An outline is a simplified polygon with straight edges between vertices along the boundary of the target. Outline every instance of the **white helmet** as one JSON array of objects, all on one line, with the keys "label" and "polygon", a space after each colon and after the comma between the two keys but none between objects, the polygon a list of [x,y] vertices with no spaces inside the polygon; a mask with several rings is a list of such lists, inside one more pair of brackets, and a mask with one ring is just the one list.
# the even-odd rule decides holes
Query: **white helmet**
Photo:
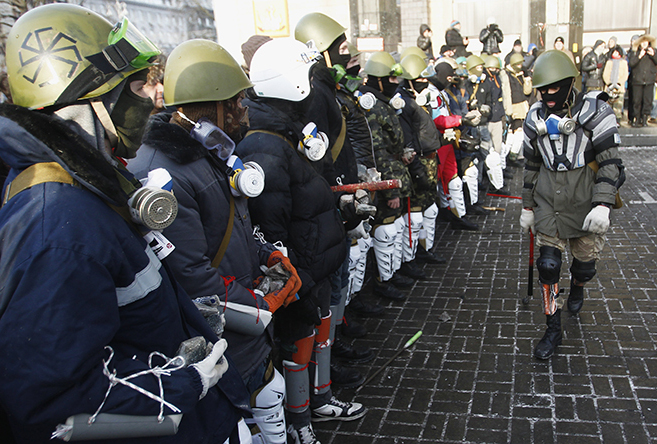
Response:
[{"label": "white helmet", "polygon": [[309,71],[320,56],[319,52],[296,40],[289,38],[284,39],[275,39],[264,44],[256,51],[251,62],[250,76],[256,96],[281,99],[296,102],[303,100],[310,94],[311,88]]}]

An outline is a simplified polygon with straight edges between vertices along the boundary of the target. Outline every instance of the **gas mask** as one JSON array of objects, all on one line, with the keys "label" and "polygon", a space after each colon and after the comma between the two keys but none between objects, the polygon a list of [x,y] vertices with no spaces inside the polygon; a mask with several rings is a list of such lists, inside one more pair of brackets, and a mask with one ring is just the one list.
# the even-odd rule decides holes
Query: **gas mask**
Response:
[{"label": "gas mask", "polygon": [[405,101],[404,100],[399,92],[398,92],[390,99],[389,104],[395,111],[398,115],[402,113],[402,110],[405,105]]},{"label": "gas mask", "polygon": [[240,158],[235,155],[231,155],[226,162],[227,166],[232,169],[229,179],[232,194],[236,197],[244,196],[249,197],[256,197],[260,195],[264,189],[265,183],[265,174],[262,168],[255,162],[249,162],[243,163]]},{"label": "gas mask", "polygon": [[566,117],[560,117],[552,113],[546,120],[541,119],[537,119],[536,125],[539,136],[549,135],[550,140],[559,140],[562,134],[565,135],[570,135],[575,131],[576,123],[572,118]]},{"label": "gas mask", "polygon": [[486,74],[484,73],[479,74],[481,75],[471,74],[469,75],[468,79],[473,83],[479,83],[483,82],[486,78]]},{"label": "gas mask", "polygon": [[354,93],[354,97],[355,97],[360,107],[365,110],[369,110],[373,108],[377,101],[376,96],[370,92],[364,94],[357,90]]},{"label": "gas mask", "polygon": [[172,179],[168,171],[163,168],[159,168],[149,172],[147,178],[142,180],[142,187],[134,191],[130,196],[128,201],[128,205],[131,218],[134,222],[143,226],[150,230],[161,231],[171,225],[177,216],[178,208],[177,200],[172,192]]},{"label": "gas mask", "polygon": [[311,122],[304,127],[302,131],[304,138],[299,142],[298,151],[304,154],[308,160],[315,162],[321,160],[324,156],[327,150],[329,143],[329,139],[325,133],[318,131],[316,124]]}]

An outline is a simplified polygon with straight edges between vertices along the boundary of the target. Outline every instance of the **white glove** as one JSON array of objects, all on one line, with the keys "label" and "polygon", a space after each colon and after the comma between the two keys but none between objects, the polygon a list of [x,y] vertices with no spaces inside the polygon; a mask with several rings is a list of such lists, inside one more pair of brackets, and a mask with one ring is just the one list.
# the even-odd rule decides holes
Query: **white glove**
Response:
[{"label": "white glove", "polygon": [[210,388],[217,384],[217,383],[228,369],[229,366],[227,360],[223,357],[224,353],[228,346],[226,339],[221,339],[215,343],[210,354],[201,361],[191,365],[199,374],[202,382],[203,388],[201,395],[199,397],[200,400],[205,396]]},{"label": "white glove", "polygon": [[478,126],[481,121],[481,114],[479,111],[475,110],[470,110],[462,119],[462,123],[468,126]]},{"label": "white glove", "polygon": [[451,141],[455,141],[456,139],[456,133],[454,129],[453,128],[449,128],[445,130],[443,134],[444,139],[449,142]]},{"label": "white glove", "polygon": [[604,205],[598,205],[590,211],[586,217],[582,226],[582,230],[591,232],[600,235],[605,234],[609,227],[610,223],[610,208]]},{"label": "white glove", "polygon": [[520,221],[521,228],[524,233],[528,233],[531,228],[532,233],[535,233],[535,218],[534,211],[529,209],[525,209],[523,208],[521,212]]}]

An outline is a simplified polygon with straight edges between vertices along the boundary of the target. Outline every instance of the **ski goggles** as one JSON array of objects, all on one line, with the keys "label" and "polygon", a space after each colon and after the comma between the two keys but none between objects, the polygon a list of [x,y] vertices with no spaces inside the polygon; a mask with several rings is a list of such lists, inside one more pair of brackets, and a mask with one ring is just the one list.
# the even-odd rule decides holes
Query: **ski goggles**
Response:
[{"label": "ski goggles", "polygon": [[391,68],[390,74],[388,75],[396,77],[402,76],[403,73],[404,75],[404,70],[401,64],[399,63],[395,63]]},{"label": "ski goggles", "polygon": [[127,17],[124,18],[113,27],[108,38],[109,46],[102,50],[109,63],[114,67],[116,71],[122,71],[130,65],[132,68],[139,69],[147,67],[151,65],[157,55],[161,53],[157,46],[153,43],[132,24]]}]

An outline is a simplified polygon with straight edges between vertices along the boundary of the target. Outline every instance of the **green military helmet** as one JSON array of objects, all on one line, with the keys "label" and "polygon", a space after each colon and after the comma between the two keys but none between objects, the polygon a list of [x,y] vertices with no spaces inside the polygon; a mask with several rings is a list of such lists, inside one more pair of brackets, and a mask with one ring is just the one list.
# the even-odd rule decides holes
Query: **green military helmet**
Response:
[{"label": "green military helmet", "polygon": [[305,44],[312,40],[316,48],[320,53],[326,51],[336,39],[347,30],[337,22],[331,18],[322,13],[314,12],[306,15],[300,19],[295,28],[295,39]]},{"label": "green military helmet", "polygon": [[427,64],[425,63],[423,58],[420,57],[415,54],[410,54],[402,59],[401,64],[403,71],[401,77],[408,80],[413,80],[419,78],[424,70],[427,68]]},{"label": "green military helmet", "polygon": [[484,65],[485,68],[491,68],[495,69],[495,68],[499,69],[502,68],[501,60],[496,56],[490,55],[486,57]]},{"label": "green military helmet", "polygon": [[469,71],[474,68],[481,65],[484,65],[484,60],[480,57],[476,55],[473,54],[468,57],[466,61],[466,69]]},{"label": "green military helmet", "polygon": [[417,55],[418,56],[423,59],[427,58],[426,54],[419,47],[415,46],[411,46],[406,48],[401,52],[400,56],[400,60],[402,60],[407,56],[411,54]]},{"label": "green military helmet", "polygon": [[387,77],[391,75],[392,68],[396,63],[392,55],[384,51],[380,51],[372,54],[365,64],[364,71],[369,75],[377,77]]},{"label": "green military helmet", "polygon": [[560,81],[570,77],[576,78],[579,74],[576,67],[567,54],[559,50],[548,50],[540,55],[536,60],[534,65],[532,83],[535,88],[543,87]]},{"label": "green military helmet", "polygon": [[352,43],[348,41],[347,40],[349,54],[352,58],[361,54],[362,53],[358,50],[357,46]]},{"label": "green military helmet", "polygon": [[230,54],[218,44],[208,40],[196,39],[184,42],[175,48],[169,55],[165,70],[164,81],[164,101],[167,106],[199,102],[210,102],[226,100],[236,95],[243,90],[253,86],[240,66]]},{"label": "green military helmet", "polygon": [[[126,78],[135,72],[148,67],[159,51],[151,42],[128,23],[125,19],[114,27],[103,17],[83,7],[65,3],[54,3],[34,8],[19,18],[11,29],[7,38],[6,59],[8,78],[13,102],[20,106],[36,109],[59,103],[70,103],[103,95],[117,86]],[[118,54],[117,47],[112,46],[112,51],[103,51],[116,42],[116,37],[120,40],[127,40],[133,52],[129,60],[121,53],[122,66],[114,67],[110,65],[114,60],[108,61],[109,53]],[[95,67],[101,66],[107,71],[104,76],[98,69],[92,76],[90,57],[95,61]],[[84,77],[79,75],[86,70]],[[73,86],[66,90],[74,82]]]},{"label": "green military helmet", "polygon": [[519,63],[523,63],[524,61],[524,56],[520,53],[515,53],[510,57],[510,61],[509,64],[513,66]]}]

